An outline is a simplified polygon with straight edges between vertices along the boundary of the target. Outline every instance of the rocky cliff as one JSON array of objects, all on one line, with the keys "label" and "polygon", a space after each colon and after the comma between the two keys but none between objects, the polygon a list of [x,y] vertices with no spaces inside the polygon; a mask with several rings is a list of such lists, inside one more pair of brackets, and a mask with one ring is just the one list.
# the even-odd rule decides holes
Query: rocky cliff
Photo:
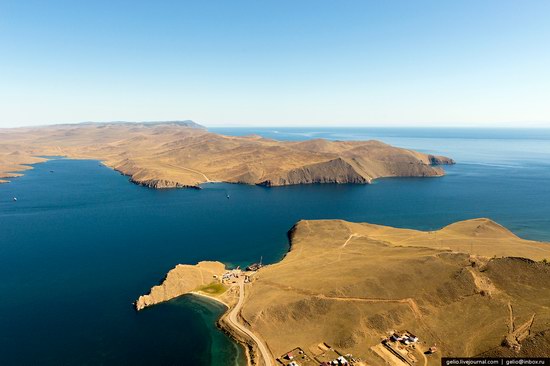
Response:
[{"label": "rocky cliff", "polygon": [[172,299],[188,293],[197,289],[201,286],[207,285],[211,283],[222,276],[225,271],[225,265],[219,262],[204,261],[194,265],[178,265],[167,273],[165,278],[160,285],[155,286],[151,289],[149,294],[140,296],[135,303],[136,310],[141,310],[146,307]]}]

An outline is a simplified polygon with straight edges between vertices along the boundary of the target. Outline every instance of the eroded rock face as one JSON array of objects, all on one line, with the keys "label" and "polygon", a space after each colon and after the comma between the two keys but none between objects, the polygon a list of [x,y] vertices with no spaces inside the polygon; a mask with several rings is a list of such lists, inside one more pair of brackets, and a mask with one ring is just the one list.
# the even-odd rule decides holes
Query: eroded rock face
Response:
[{"label": "eroded rock face", "polygon": [[136,184],[150,188],[158,189],[181,188],[199,188],[196,186],[191,186],[182,184],[178,182],[168,180],[160,179],[153,179],[142,181],[136,180],[133,178],[131,178],[130,181]]},{"label": "eroded rock face", "polygon": [[150,306],[181,296],[195,290],[201,286],[209,284],[222,276],[225,271],[225,264],[218,262],[204,261],[194,265],[184,265],[180,264],[170,270],[161,284],[153,287],[149,294],[140,296],[134,305],[138,311]]},{"label": "eroded rock face", "polygon": [[450,165],[455,164],[455,161],[454,160],[447,157],[442,156],[428,155],[428,159],[430,164],[433,165]]},{"label": "eroded rock face", "polygon": [[353,166],[341,158],[328,161],[304,166],[299,168],[293,169],[287,172],[260,183],[261,185],[272,186],[292,185],[299,184],[326,183],[357,183],[361,184],[370,183],[370,178],[363,176],[355,170]]}]

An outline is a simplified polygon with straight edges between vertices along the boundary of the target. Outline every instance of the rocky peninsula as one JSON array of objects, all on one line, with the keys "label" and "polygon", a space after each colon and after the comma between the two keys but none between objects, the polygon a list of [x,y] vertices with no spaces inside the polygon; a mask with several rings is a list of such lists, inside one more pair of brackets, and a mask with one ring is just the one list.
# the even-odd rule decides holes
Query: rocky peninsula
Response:
[{"label": "rocky peninsula", "polygon": [[[546,260],[550,255],[550,244],[521,239],[505,228],[489,219],[481,218],[454,223],[437,231],[421,231],[337,220],[299,221],[290,232],[290,250],[282,260],[252,273],[239,272],[238,278],[219,276],[216,280],[232,289],[227,312],[219,322],[219,326],[247,347],[251,364],[273,364],[275,359],[297,349],[310,359],[322,360],[332,354],[346,355],[357,364],[384,365],[438,365],[442,356],[510,355],[533,356],[548,356],[550,317],[550,267]],[[201,264],[191,271],[189,266],[179,266],[168,274],[162,288],[154,287],[149,295],[138,300],[138,308],[197,290],[223,269],[220,263],[206,266]],[[394,341],[389,340],[395,334],[409,334],[413,346],[401,347],[406,362],[395,358],[389,351]],[[207,280],[196,273],[212,275]]]},{"label": "rocky peninsula", "polygon": [[161,284],[151,288],[150,293],[139,297],[135,304],[135,306],[138,311],[150,306],[173,299],[174,298],[194,291],[198,291],[202,288],[211,284],[218,282],[217,279],[221,278],[225,270],[225,265],[219,262],[202,261],[195,265],[184,265],[180,264],[168,272]]},{"label": "rocky peninsula", "polygon": [[245,284],[250,283],[252,277],[257,273],[253,271],[243,271],[239,269],[228,270],[221,262],[208,262],[204,261],[194,265],[184,265],[180,264],[168,272],[161,284],[151,288],[149,294],[140,296],[134,304],[137,311],[143,310],[147,307],[173,299],[177,297],[189,294],[206,297],[211,300],[221,303],[227,307],[227,312],[219,319],[217,326],[245,347],[248,364],[257,364],[272,365],[273,357],[264,341],[242,323],[240,313],[245,300]]},{"label": "rocky peninsula", "polygon": [[130,123],[87,123],[11,129],[0,129],[0,178],[6,180],[29,168],[29,164],[44,161],[43,156],[62,156],[74,159],[95,159],[129,177],[134,183],[157,189],[190,187],[197,188],[201,184],[211,182],[223,182],[275,186],[318,183],[346,183],[367,184],[378,178],[387,177],[435,177],[445,175],[440,165],[455,163],[450,158],[422,153],[389,145],[378,141],[331,141],[320,139],[295,142],[291,141],[278,141],[257,136],[234,137],[212,133],[192,121],[169,121],[164,122]]}]

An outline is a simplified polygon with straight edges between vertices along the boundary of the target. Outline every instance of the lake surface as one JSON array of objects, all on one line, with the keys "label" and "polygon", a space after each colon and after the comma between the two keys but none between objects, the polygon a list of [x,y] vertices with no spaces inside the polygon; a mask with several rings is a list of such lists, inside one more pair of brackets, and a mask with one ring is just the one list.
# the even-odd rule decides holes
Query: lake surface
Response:
[{"label": "lake surface", "polygon": [[550,130],[324,129],[266,129],[210,129],[215,132],[235,135],[258,134],[271,138],[294,140],[321,137],[333,139],[378,139],[395,145],[453,157],[459,164],[446,168],[446,177],[428,178],[382,179],[371,185],[314,185],[270,188],[227,184],[206,184],[203,190],[153,190],[129,183],[127,178],[93,161],[56,159],[37,165],[23,176],[0,187],[0,364],[19,365],[152,365],[173,365],[187,363],[202,365],[233,365],[244,362],[242,350],[215,327],[215,321],[224,309],[207,301],[188,296],[136,313],[130,303],[161,280],[167,271],[179,263],[194,263],[201,260],[220,260],[232,266],[247,264],[263,256],[264,262],[277,262],[288,249],[287,232],[298,219],[338,218],[421,229],[435,229],[455,221],[477,217],[490,217],[525,238],[550,241]]}]

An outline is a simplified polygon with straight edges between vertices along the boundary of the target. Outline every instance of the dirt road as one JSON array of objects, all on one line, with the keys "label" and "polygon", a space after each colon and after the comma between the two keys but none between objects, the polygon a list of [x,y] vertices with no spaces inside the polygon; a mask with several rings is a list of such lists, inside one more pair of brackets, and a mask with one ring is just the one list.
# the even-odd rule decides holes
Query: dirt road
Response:
[{"label": "dirt road", "polygon": [[258,348],[263,359],[264,365],[269,366],[274,366],[273,358],[264,342],[256,335],[254,333],[239,322],[237,317],[241,309],[244,302],[245,293],[244,278],[239,278],[239,298],[238,302],[234,308],[230,312],[228,318],[230,324],[236,329],[245,334],[255,342]]}]

